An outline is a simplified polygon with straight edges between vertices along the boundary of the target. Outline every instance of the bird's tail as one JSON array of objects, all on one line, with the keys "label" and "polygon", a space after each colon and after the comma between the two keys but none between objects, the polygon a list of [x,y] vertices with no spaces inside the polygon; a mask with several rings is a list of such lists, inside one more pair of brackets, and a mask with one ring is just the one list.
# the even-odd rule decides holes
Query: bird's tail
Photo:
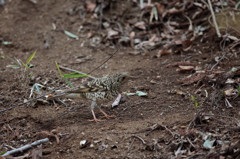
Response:
[{"label": "bird's tail", "polygon": [[46,99],[48,100],[52,100],[58,98],[73,98],[71,99],[76,98],[80,98],[82,94],[80,93],[73,93],[65,92],[65,90],[58,90],[56,91],[54,92],[56,93],[46,95]]}]

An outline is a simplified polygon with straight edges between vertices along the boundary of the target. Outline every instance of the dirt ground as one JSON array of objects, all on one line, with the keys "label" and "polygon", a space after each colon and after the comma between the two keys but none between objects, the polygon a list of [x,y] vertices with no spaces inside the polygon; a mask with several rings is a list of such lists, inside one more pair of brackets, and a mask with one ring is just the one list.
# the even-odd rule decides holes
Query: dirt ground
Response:
[{"label": "dirt ground", "polygon": [[[128,96],[125,102],[114,108],[108,107],[104,108],[108,113],[117,116],[113,119],[108,119],[97,123],[88,121],[93,117],[88,107],[89,101],[78,100],[66,101],[69,106],[57,103],[44,103],[39,101],[22,105],[0,114],[0,152],[10,151],[12,147],[17,148],[42,138],[49,137],[50,141],[42,145],[43,159],[64,158],[161,158],[236,158],[240,156],[233,153],[225,154],[221,153],[224,149],[215,143],[215,148],[207,149],[203,147],[204,140],[194,133],[189,135],[186,130],[191,122],[195,124],[192,129],[207,133],[218,134],[217,138],[223,140],[222,135],[232,144],[240,140],[239,125],[234,124],[235,118],[239,123],[240,115],[240,103],[239,96],[233,99],[228,99],[233,107],[227,107],[221,94],[217,100],[206,99],[205,93],[209,92],[210,97],[214,92],[223,91],[226,87],[217,88],[211,83],[181,85],[178,81],[193,73],[192,71],[180,72],[173,66],[165,67],[178,62],[189,62],[194,63],[204,68],[210,68],[216,63],[215,58],[221,55],[220,41],[216,36],[214,28],[210,28],[202,41],[198,37],[193,41],[191,49],[169,55],[158,57],[158,49],[138,52],[132,47],[119,44],[114,41],[106,41],[92,45],[91,36],[106,34],[106,29],[98,27],[99,19],[94,17],[92,13],[84,12],[83,1],[71,0],[57,0],[39,1],[35,4],[28,0],[12,1],[8,0],[4,6],[0,6],[0,41],[11,41],[10,45],[0,45],[0,110],[19,104],[27,100],[30,94],[30,90],[34,83],[39,83],[52,88],[67,88],[65,81],[60,78],[55,62],[63,66],[87,73],[99,66],[119,48],[118,52],[106,63],[91,74],[96,77],[119,72],[127,72],[138,78],[129,80],[123,87],[124,92],[142,91],[148,93],[148,97]],[[37,49],[37,54],[31,62],[34,66],[30,70],[31,76],[21,69],[14,69],[5,66],[17,64],[15,59],[25,60]],[[234,56],[229,56],[219,63],[216,69],[227,72],[233,67],[239,67],[239,48]],[[117,13],[126,8],[132,8],[129,1],[124,4],[118,4],[117,9],[104,12],[105,17],[117,16]],[[71,38],[63,33],[64,29],[79,36],[78,40]],[[196,97],[200,105],[197,109],[193,100],[190,95]],[[82,82],[78,79],[70,79],[75,86]],[[190,149],[191,142],[182,141],[184,135],[194,143]],[[81,147],[80,141],[87,140],[87,143]],[[208,121],[203,114],[212,115]],[[239,127],[235,130],[225,130],[229,127],[234,128]],[[101,113],[97,111],[96,115],[101,119]],[[14,156],[24,155],[22,152]],[[200,123],[196,122],[196,118],[199,118]],[[66,113],[70,108],[74,110]],[[187,154],[182,150],[188,150]]]}]

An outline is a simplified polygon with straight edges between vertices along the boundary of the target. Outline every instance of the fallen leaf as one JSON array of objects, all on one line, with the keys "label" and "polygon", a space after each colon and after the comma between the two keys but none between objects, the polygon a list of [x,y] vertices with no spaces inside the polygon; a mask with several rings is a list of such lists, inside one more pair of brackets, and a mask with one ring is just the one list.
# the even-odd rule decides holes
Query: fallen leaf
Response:
[{"label": "fallen leaf", "polygon": [[197,82],[201,80],[205,77],[206,77],[206,74],[202,73],[204,74],[197,74],[193,76],[184,78],[184,79],[178,81],[179,83],[184,84],[191,84]]},{"label": "fallen leaf", "polygon": [[137,95],[138,96],[147,96],[148,94],[144,92],[140,91],[136,91],[135,93],[126,93],[127,96]]},{"label": "fallen leaf", "polygon": [[179,66],[178,71],[180,71],[181,72],[194,70],[195,67],[193,66],[183,66],[179,65],[178,68]]},{"label": "fallen leaf", "polygon": [[137,22],[134,26],[139,29],[146,30],[146,25],[144,21],[139,21],[141,22]]},{"label": "fallen leaf", "polygon": [[216,139],[211,140],[207,139],[206,139],[203,145],[204,148],[209,149],[213,148],[213,145],[216,140]]},{"label": "fallen leaf", "polygon": [[86,0],[84,5],[87,12],[93,12],[94,11],[96,7],[96,3],[91,1],[92,0]]},{"label": "fallen leaf", "polygon": [[163,14],[165,11],[165,6],[162,4],[158,4],[160,3],[156,4],[156,6],[157,10],[160,15],[164,15]]},{"label": "fallen leaf", "polygon": [[158,58],[164,55],[168,55],[173,53],[171,49],[169,50],[159,50],[157,54],[157,56]]},{"label": "fallen leaf", "polygon": [[155,34],[154,33],[148,41],[151,42],[155,42],[157,38],[157,35]]},{"label": "fallen leaf", "polygon": [[64,33],[71,38],[78,40],[79,38],[79,37],[72,33],[68,31],[64,30]]},{"label": "fallen leaf", "polygon": [[154,42],[146,41],[144,41],[135,46],[135,49],[140,50],[153,50],[155,47],[156,46]]},{"label": "fallen leaf", "polygon": [[110,39],[114,36],[116,36],[120,33],[119,32],[109,28],[110,29],[107,29],[108,34],[107,37],[109,39]]},{"label": "fallen leaf", "polygon": [[233,96],[237,94],[237,90],[236,90],[232,88],[229,89],[224,91],[224,94],[227,96]]},{"label": "fallen leaf", "polygon": [[148,94],[144,92],[141,91],[137,91],[136,94],[138,96],[147,96]]},{"label": "fallen leaf", "polygon": [[13,42],[6,41],[2,41],[2,44],[5,45],[11,45],[12,43]]},{"label": "fallen leaf", "polygon": [[184,66],[197,66],[197,64],[189,62],[174,62],[174,63],[166,65],[165,67],[172,67],[181,66],[179,65]]},{"label": "fallen leaf", "polygon": [[135,36],[135,32],[133,30],[132,32],[130,32],[129,36],[132,40]]},{"label": "fallen leaf", "polygon": [[118,106],[121,100],[122,96],[120,93],[118,96],[112,104],[112,107],[114,107]]}]

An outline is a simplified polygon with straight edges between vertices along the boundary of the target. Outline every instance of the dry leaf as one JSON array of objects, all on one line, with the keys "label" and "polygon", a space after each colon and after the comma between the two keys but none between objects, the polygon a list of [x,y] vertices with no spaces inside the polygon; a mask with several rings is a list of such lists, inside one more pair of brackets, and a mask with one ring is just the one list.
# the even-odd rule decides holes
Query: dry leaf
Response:
[{"label": "dry leaf", "polygon": [[207,74],[196,74],[196,75],[189,77],[183,79],[178,81],[179,83],[184,84],[191,84],[199,81],[203,79],[206,75]]},{"label": "dry leaf", "polygon": [[235,89],[231,88],[229,89],[224,91],[224,94],[227,96],[233,96],[237,94],[237,91]]},{"label": "dry leaf", "polygon": [[107,37],[109,39],[110,39],[114,36],[116,36],[120,33],[119,32],[112,29],[107,29],[108,34]]},{"label": "dry leaf", "polygon": [[93,33],[92,32],[88,32],[87,34],[87,38],[92,38],[93,37]]},{"label": "dry leaf", "polygon": [[180,11],[180,9],[176,9],[175,7],[170,9],[166,12],[170,14],[175,14],[183,12],[182,8]]},{"label": "dry leaf", "polygon": [[159,53],[158,51],[157,56],[158,58],[164,55],[168,55],[173,53],[171,49],[169,50],[159,50]]},{"label": "dry leaf", "polygon": [[133,30],[129,35],[129,36],[132,40],[135,36],[135,32]]},{"label": "dry leaf", "polygon": [[178,71],[183,71],[181,72],[185,71],[189,71],[194,70],[195,67],[193,66],[183,66],[179,65],[178,67],[179,67]]},{"label": "dry leaf", "polygon": [[197,64],[189,62],[174,62],[174,63],[166,65],[165,67],[172,67],[181,66],[179,65],[184,66],[197,66]]},{"label": "dry leaf", "polygon": [[156,4],[156,6],[158,13],[163,15],[163,14],[165,11],[165,6],[162,4],[158,4],[160,3]]},{"label": "dry leaf", "polygon": [[91,1],[92,0],[86,0],[85,3],[85,7],[87,12],[93,12],[94,11],[96,7],[96,3]]},{"label": "dry leaf", "polygon": [[58,135],[53,133],[53,132],[46,131],[42,131],[36,134],[37,135],[43,135],[49,137],[54,137],[55,138],[57,143],[61,142],[60,141]]},{"label": "dry leaf", "polygon": [[134,26],[139,29],[146,30],[146,25],[144,21],[140,21],[142,22],[137,22]]},{"label": "dry leaf", "polygon": [[154,42],[155,42],[157,38],[157,35],[155,34],[151,35],[153,36],[147,41]]}]

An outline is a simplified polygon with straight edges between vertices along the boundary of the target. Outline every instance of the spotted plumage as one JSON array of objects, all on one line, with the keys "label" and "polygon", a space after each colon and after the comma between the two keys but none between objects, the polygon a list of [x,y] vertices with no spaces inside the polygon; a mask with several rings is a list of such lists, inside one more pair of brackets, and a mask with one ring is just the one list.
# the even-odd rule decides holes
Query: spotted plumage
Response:
[{"label": "spotted plumage", "polygon": [[[96,117],[94,112],[94,108],[97,106],[97,102],[100,101],[104,101],[112,99],[118,95],[120,90],[121,86],[127,77],[131,77],[126,73],[117,73],[119,74],[109,75],[104,76],[101,78],[97,78],[91,81],[85,83],[73,89],[62,91],[61,92],[62,96],[69,98],[80,98],[84,99],[84,98],[92,101],[91,106],[91,111],[93,115],[94,121],[99,121]],[[100,107],[98,107],[105,117],[109,118],[110,116],[105,113]]]}]

